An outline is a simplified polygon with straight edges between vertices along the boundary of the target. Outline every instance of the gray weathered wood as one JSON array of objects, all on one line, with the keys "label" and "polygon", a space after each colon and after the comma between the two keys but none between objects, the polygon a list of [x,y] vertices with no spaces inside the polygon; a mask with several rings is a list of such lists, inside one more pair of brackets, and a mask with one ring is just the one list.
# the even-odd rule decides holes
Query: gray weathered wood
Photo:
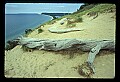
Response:
[{"label": "gray weathered wood", "polygon": [[57,27],[52,27],[48,29],[49,32],[54,33],[64,33],[76,31],[81,31],[85,29],[80,28],[68,28],[64,29]]},{"label": "gray weathered wood", "polygon": [[29,48],[34,48],[38,49],[51,50],[56,51],[66,49],[81,49],[83,51],[89,51],[93,48],[97,46],[101,46],[101,49],[109,49],[114,51],[115,49],[115,44],[114,40],[89,40],[75,39],[63,39],[59,40],[51,39],[40,39],[34,38],[22,37],[20,38],[19,39],[19,43],[20,45],[24,45],[28,47]]},{"label": "gray weathered wood", "polygon": [[31,49],[36,48],[34,49],[42,50],[40,49],[47,50],[51,50],[55,51],[64,50],[70,50],[79,49],[83,51],[90,51],[89,54],[87,61],[90,65],[94,72],[95,72],[95,70],[93,64],[95,57],[99,52],[99,51],[103,49],[107,49],[113,51],[115,51],[115,41],[113,40],[91,40],[75,39],[63,39],[59,40],[51,39],[40,39],[34,38],[23,37],[19,38],[19,44],[27,47]]}]

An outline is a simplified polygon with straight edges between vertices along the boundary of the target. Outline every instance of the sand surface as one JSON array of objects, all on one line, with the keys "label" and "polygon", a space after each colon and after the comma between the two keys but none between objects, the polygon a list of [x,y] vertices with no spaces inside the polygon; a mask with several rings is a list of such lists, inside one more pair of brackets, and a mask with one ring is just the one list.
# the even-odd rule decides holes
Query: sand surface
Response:
[{"label": "sand surface", "polygon": [[[88,55],[89,52],[75,51],[61,51],[57,52],[40,50],[41,51],[35,50],[32,52],[26,52],[21,49],[21,46],[16,46],[15,48],[9,51],[5,51],[5,77],[26,78],[86,78],[80,75],[79,75],[78,71],[76,67],[79,65],[83,64],[87,59]],[[48,28],[55,26],[59,27],[60,28],[66,28],[66,23],[61,26],[59,21],[51,25],[46,25],[43,27],[41,28],[45,31],[39,34],[38,34],[37,30],[33,31],[28,37],[50,39],[61,39],[70,38],[89,39],[98,39],[96,40],[108,39],[115,40],[116,20],[115,18],[110,18],[116,14],[114,13],[103,13],[105,14],[100,14],[97,18],[93,20],[85,15],[83,17],[83,22],[81,23],[77,23],[75,28],[84,28],[84,30],[82,31],[77,31],[60,34],[52,33],[51,34],[48,30]],[[95,78],[114,78],[115,76],[115,53],[108,51],[100,51],[100,52],[96,57],[94,64],[96,72],[92,77]]]}]

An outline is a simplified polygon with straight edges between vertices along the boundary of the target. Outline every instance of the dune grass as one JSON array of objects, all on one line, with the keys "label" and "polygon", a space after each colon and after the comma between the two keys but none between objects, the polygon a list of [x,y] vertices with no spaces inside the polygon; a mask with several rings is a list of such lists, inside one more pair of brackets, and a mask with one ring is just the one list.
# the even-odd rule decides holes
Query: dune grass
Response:
[{"label": "dune grass", "polygon": [[78,17],[81,17],[82,15],[86,15],[84,14],[91,12],[96,12],[103,13],[108,10],[113,9],[117,8],[116,7],[116,5],[115,4],[111,4],[107,3],[105,4],[100,4],[94,5],[94,7],[89,8],[82,11],[78,11],[77,13],[73,13],[68,15],[63,16],[59,18],[57,18],[53,20],[51,20],[41,25],[49,24],[53,24],[53,22],[60,20],[63,18],[78,18],[78,21],[82,19]]},{"label": "dune grass", "polygon": [[108,10],[117,8],[116,7],[116,5],[114,4],[109,4],[105,3],[107,4],[98,4],[93,7],[89,9],[87,9],[83,11],[79,11],[76,13],[71,14],[72,19],[73,18],[79,16],[85,15],[87,13],[92,12],[96,12],[103,13],[107,11]]},{"label": "dune grass", "polygon": [[[81,19],[82,15],[84,15],[91,12],[95,12],[98,13],[99,12],[99,13],[105,13],[107,11],[112,9],[116,9],[116,5],[115,4],[109,4],[109,3],[106,3],[106,4],[96,4],[96,5],[94,4],[94,7],[92,7],[91,6],[90,7],[88,6],[88,7],[86,7],[86,9],[85,9],[81,11],[79,10],[77,12],[73,13],[72,14],[66,15],[59,18],[57,18],[53,20],[51,20],[42,24],[35,29],[40,29],[41,28],[41,26],[44,26],[44,25],[51,25],[54,24],[55,22],[60,20],[64,18],[74,18],[75,21],[74,21],[74,23],[77,23],[77,22],[82,22],[82,18]],[[74,27],[75,26],[75,24],[73,24],[73,22],[70,22],[69,20],[67,26],[69,26],[70,25],[71,27]],[[87,8],[89,8],[87,9]],[[92,6],[93,6],[93,5]],[[72,25],[71,24],[72,24]],[[41,32],[41,31],[40,32]],[[38,32],[39,33],[39,32]],[[27,35],[26,36],[27,36]]]},{"label": "dune grass", "polygon": [[[41,26],[44,26],[44,25],[51,25],[51,24],[54,24],[56,21],[58,21],[64,18],[74,18],[75,19],[75,22],[82,22],[82,18],[81,17],[82,17],[82,15],[85,15],[86,13],[89,13],[89,12],[99,12],[99,13],[104,13],[106,11],[111,9],[115,9],[116,8],[116,5],[115,4],[108,4],[107,2],[106,4],[96,4],[96,5],[94,5],[94,7],[92,7],[90,6],[90,9],[89,6],[85,8],[89,8],[82,11],[78,10],[77,13],[72,13],[72,14],[66,15],[59,18],[57,18],[53,20],[50,20],[50,21],[44,23],[35,29],[39,29]],[[71,24],[70,22],[68,24]],[[92,5],[93,6],[93,5]],[[74,25],[73,26],[74,26]]]}]

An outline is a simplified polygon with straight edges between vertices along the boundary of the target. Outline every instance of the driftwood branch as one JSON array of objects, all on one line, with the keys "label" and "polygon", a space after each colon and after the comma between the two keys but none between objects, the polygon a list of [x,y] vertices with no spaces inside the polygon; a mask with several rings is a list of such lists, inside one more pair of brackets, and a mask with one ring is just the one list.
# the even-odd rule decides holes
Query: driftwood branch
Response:
[{"label": "driftwood branch", "polygon": [[64,50],[79,49],[83,51],[90,51],[89,56],[87,61],[91,63],[93,63],[96,53],[97,55],[101,49],[108,49],[114,51],[115,51],[115,44],[114,40],[90,40],[74,39],[68,39],[56,40],[52,39],[54,40],[50,39],[42,39],[30,38],[22,37],[20,38],[19,39],[19,44],[27,47],[32,49],[35,48],[39,50],[41,49],[46,50],[51,50],[55,51]]},{"label": "driftwood branch", "polygon": [[69,28],[63,29],[56,27],[52,27],[48,29],[49,32],[54,33],[64,33],[76,31],[81,31],[85,29],[80,28]]},{"label": "driftwood branch", "polygon": [[28,48],[34,49],[33,48],[40,50],[42,49],[45,50],[51,50],[55,51],[64,50],[70,50],[79,49],[83,51],[90,51],[89,54],[87,61],[91,67],[91,68],[93,71],[94,73],[95,71],[93,64],[95,57],[99,52],[100,50],[105,49],[113,51],[115,51],[115,41],[113,40],[90,40],[74,39],[64,39],[60,40],[48,39],[42,39],[30,38],[22,37],[20,38],[19,39],[19,44],[23,46],[26,46]]},{"label": "driftwood branch", "polygon": [[20,38],[19,39],[19,44],[22,45],[23,45],[27,47],[32,49],[33,48],[39,49],[39,50],[41,49],[46,50],[50,50],[57,51],[65,49],[81,49],[83,51],[91,51],[92,54],[92,52],[96,53],[95,50],[98,50],[100,46],[100,49],[108,49],[114,51],[115,49],[115,44],[114,40],[90,40],[74,39],[64,39],[60,40],[50,39],[42,39],[32,38],[22,37]]}]

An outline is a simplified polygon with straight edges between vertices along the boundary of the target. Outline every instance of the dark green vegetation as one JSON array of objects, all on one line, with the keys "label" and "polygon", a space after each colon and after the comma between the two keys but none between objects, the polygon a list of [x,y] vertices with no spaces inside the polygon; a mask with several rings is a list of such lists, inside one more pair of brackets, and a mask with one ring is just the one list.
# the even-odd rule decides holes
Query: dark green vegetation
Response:
[{"label": "dark green vegetation", "polygon": [[86,3],[83,5],[75,12],[72,14],[76,14],[83,11],[88,10],[92,8],[96,5],[98,4],[92,4]]},{"label": "dark green vegetation", "polygon": [[26,29],[25,32],[25,34],[28,34],[33,31],[30,29]]},{"label": "dark green vegetation", "polygon": [[40,27],[38,30],[38,34],[43,32],[43,31]]},{"label": "dark green vegetation", "polygon": [[18,40],[16,39],[12,40],[7,41],[7,46],[6,44],[5,50],[10,50],[14,48],[14,47],[18,45]]},{"label": "dark green vegetation", "polygon": [[76,18],[75,22],[82,22],[83,21],[81,17],[77,17],[79,18]]},{"label": "dark green vegetation", "polygon": [[79,17],[72,18],[68,18],[67,23],[67,27],[75,27],[77,22],[78,23],[79,23],[83,21],[81,17],[77,16]]},{"label": "dark green vegetation", "polygon": [[24,36],[26,37],[32,32],[34,31],[31,29],[26,29],[25,32]]},{"label": "dark green vegetation", "polygon": [[[91,5],[86,6],[82,9],[81,9],[71,15],[77,15],[81,16],[87,13],[91,12],[104,13],[110,10],[112,10],[116,9],[116,8],[115,4],[89,4]],[[92,7],[90,6],[92,5]]]}]

